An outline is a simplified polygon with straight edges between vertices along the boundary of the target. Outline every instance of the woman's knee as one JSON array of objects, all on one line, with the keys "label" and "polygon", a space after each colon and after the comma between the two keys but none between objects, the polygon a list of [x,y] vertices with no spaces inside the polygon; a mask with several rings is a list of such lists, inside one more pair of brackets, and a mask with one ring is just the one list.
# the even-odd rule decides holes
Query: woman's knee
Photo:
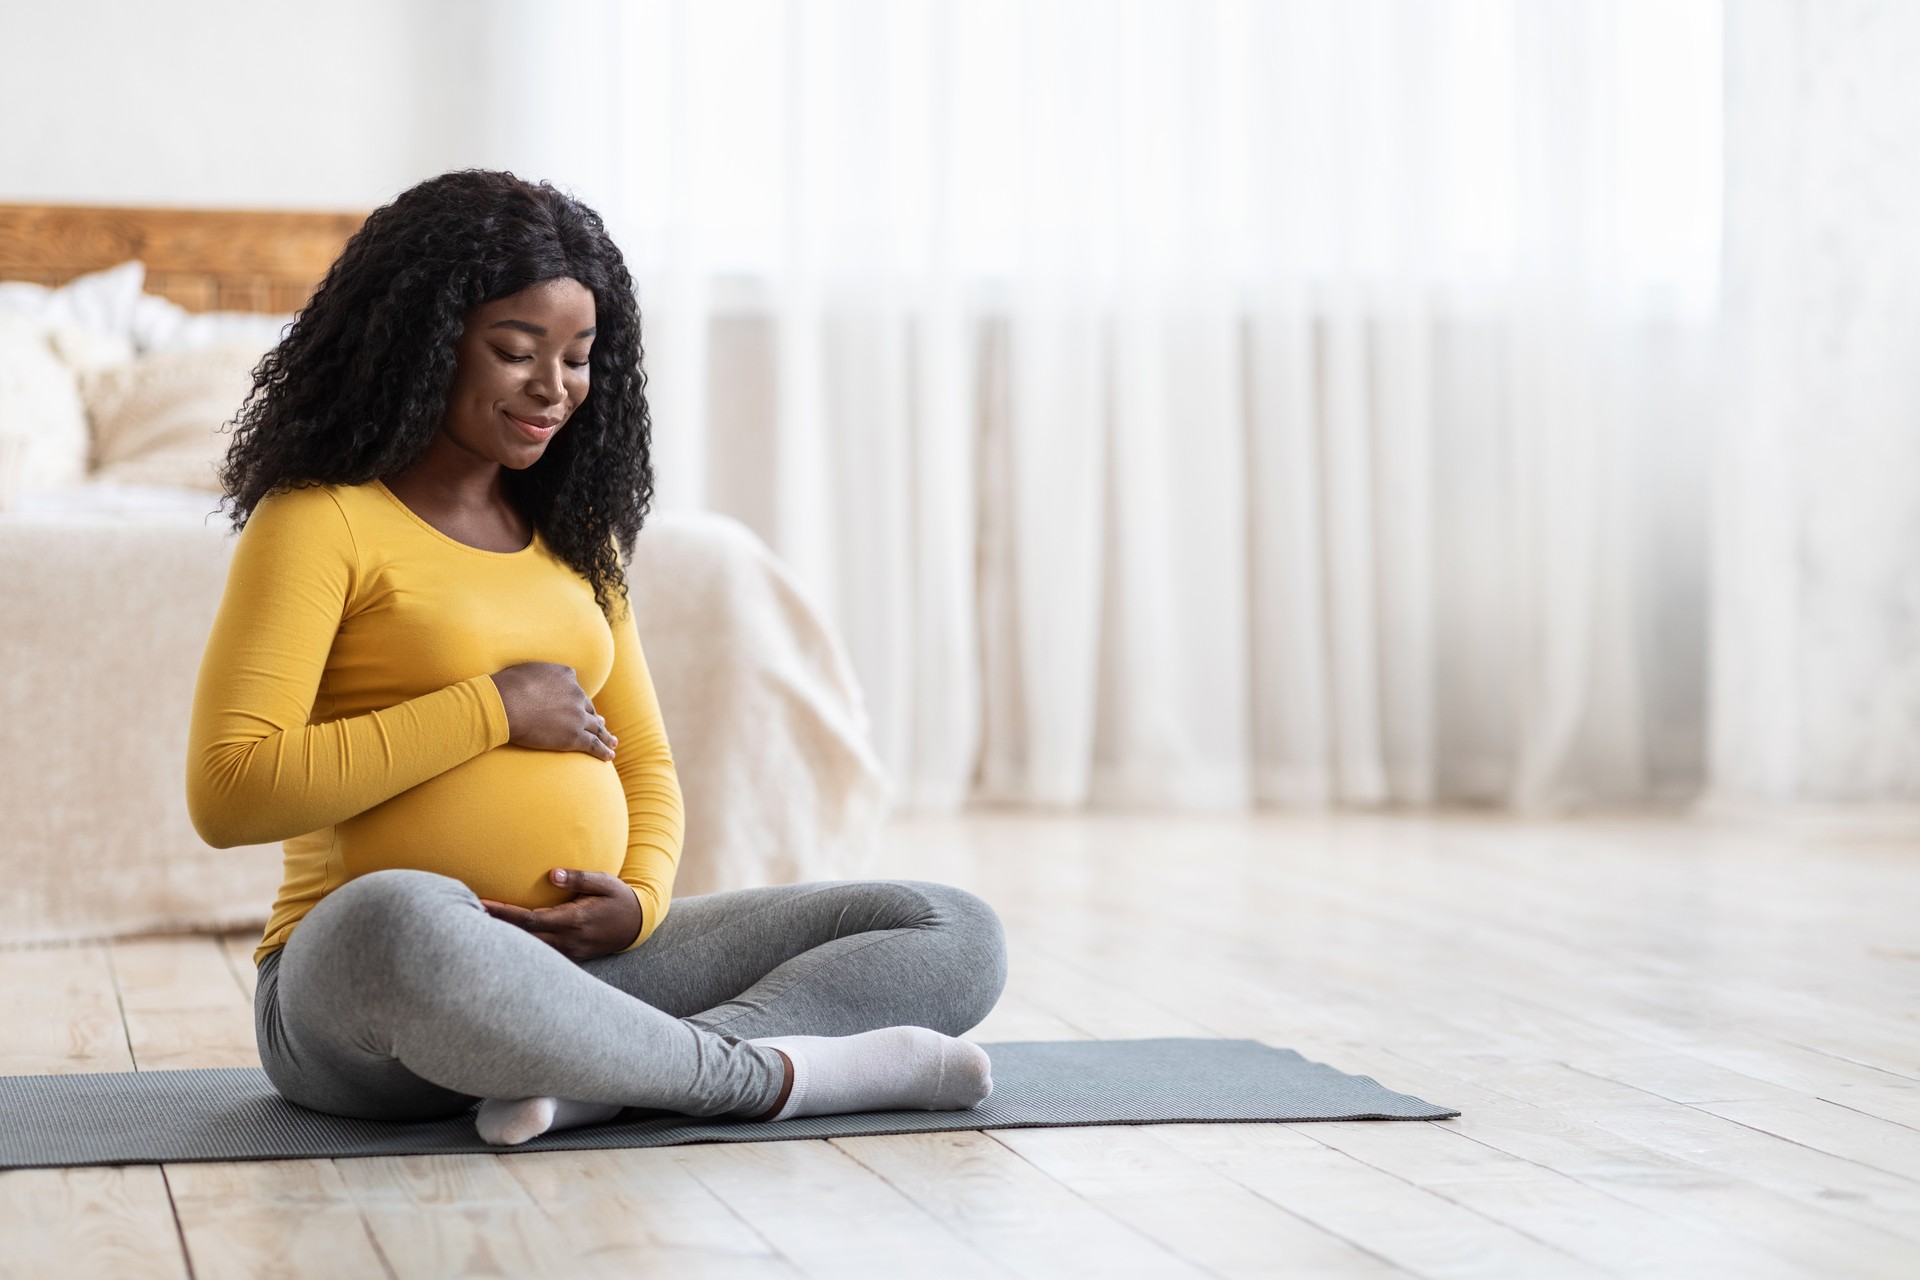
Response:
[{"label": "woman's knee", "polygon": [[305,953],[323,949],[335,964],[372,963],[387,970],[416,968],[429,961],[422,953],[435,951],[443,935],[471,923],[472,913],[484,914],[476,897],[463,882],[441,874],[407,869],[386,869],[359,876],[336,889],[314,907],[293,931]]},{"label": "woman's knee", "polygon": [[459,976],[468,972],[488,918],[465,883],[439,874],[392,868],[357,877],[331,892],[296,926],[283,953],[278,982],[284,1006],[294,1011],[311,1040],[323,1040],[368,1051],[376,1058],[389,1057],[406,1027],[470,1017],[476,995]]},{"label": "woman's knee", "polygon": [[934,925],[948,938],[951,951],[949,969],[956,980],[951,990],[952,1014],[958,1028],[946,1033],[959,1034],[981,1023],[997,1003],[1007,982],[1008,966],[1004,927],[995,909],[979,896],[954,886],[934,882],[904,881],[927,898],[933,910]]},{"label": "woman's knee", "polygon": [[405,925],[449,908],[476,909],[479,901],[470,888],[461,881],[442,874],[408,869],[387,869],[368,873],[346,882],[326,897],[321,905],[333,904],[335,913],[349,913],[371,925]]}]

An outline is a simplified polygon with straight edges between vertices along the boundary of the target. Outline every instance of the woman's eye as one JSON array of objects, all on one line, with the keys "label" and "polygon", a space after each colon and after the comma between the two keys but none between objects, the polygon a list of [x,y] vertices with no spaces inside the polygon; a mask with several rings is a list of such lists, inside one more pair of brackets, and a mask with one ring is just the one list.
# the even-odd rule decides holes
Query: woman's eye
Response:
[{"label": "woman's eye", "polygon": [[576,369],[583,369],[588,367],[591,361],[568,361],[569,366]]},{"label": "woman's eye", "polygon": [[525,355],[518,355],[496,349],[496,352],[502,360],[512,363],[524,362],[531,359],[531,356]]}]

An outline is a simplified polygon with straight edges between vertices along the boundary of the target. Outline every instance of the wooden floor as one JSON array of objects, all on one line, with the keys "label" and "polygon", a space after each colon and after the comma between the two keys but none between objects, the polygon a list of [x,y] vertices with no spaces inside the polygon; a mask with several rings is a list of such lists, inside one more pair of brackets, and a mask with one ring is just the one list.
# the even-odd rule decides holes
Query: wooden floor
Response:
[{"label": "wooden floor", "polygon": [[[67,1278],[157,1276],[1028,1276],[1815,1277],[1920,1276],[1920,846],[1806,840],[1664,820],[1529,824],[1489,818],[1170,820],[996,815],[896,826],[881,874],[949,881],[983,894],[1007,922],[1013,969],[1007,996],[975,1040],[1183,1035],[1256,1037],[1464,1111],[1457,1121],[1016,1130],[595,1152],[28,1171],[0,1174],[0,1274]],[[255,1064],[249,1009],[251,937],[139,940],[110,945],[0,952],[0,1074]]]}]

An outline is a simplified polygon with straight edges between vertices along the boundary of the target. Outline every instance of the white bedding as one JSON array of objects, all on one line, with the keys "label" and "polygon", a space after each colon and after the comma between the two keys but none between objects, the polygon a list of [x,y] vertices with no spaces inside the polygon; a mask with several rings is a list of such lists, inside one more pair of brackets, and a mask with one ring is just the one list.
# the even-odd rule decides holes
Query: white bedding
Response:
[{"label": "white bedding", "polygon": [[60,518],[75,516],[176,515],[186,519],[199,519],[211,526],[226,525],[227,519],[220,509],[222,500],[216,495],[203,491],[172,487],[88,481],[79,484],[25,491],[17,495],[13,506],[0,515],[0,520]]}]

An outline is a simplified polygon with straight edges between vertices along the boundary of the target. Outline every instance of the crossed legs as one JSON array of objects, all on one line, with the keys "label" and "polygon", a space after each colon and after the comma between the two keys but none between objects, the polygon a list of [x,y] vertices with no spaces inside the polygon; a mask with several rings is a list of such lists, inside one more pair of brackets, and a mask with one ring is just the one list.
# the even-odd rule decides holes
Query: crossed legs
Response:
[{"label": "crossed legs", "polygon": [[417,1119],[460,1112],[478,1098],[546,1097],[701,1115],[761,1116],[774,1113],[789,1082],[789,1055],[754,1038],[852,1037],[884,1027],[918,1026],[952,1037],[978,1024],[998,998],[1006,975],[1003,936],[992,908],[962,890],[922,881],[821,881],[680,898],[646,945],[578,965],[523,931],[488,917],[461,882],[422,871],[383,871],[348,882],[314,907],[281,951],[263,961],[255,1016],[264,1067],[285,1097],[318,1110],[370,1118]]}]

